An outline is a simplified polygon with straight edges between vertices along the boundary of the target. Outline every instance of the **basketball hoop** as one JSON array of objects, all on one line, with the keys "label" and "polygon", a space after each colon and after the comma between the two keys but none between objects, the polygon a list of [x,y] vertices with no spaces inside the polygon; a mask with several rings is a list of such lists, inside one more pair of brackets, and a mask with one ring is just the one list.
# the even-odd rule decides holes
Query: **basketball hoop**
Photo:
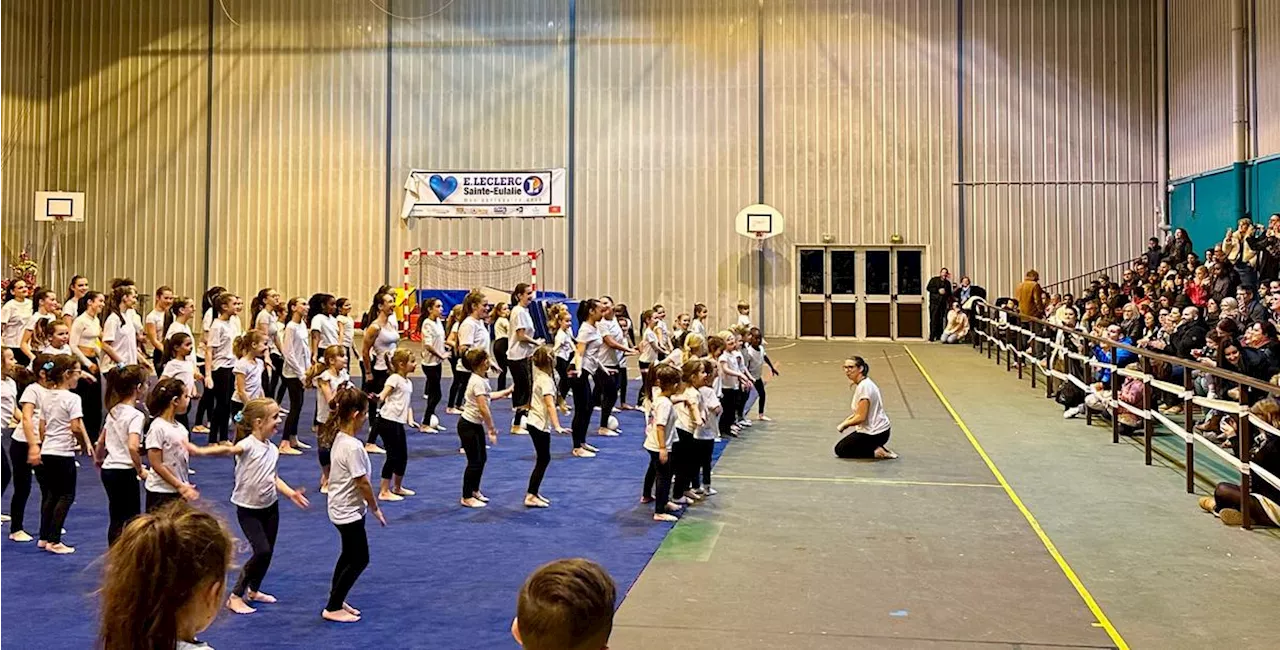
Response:
[{"label": "basketball hoop", "polygon": [[742,209],[735,217],[735,231],[740,235],[761,243],[765,240],[783,233],[785,229],[785,222],[781,213],[773,207],[763,204],[755,204]]}]

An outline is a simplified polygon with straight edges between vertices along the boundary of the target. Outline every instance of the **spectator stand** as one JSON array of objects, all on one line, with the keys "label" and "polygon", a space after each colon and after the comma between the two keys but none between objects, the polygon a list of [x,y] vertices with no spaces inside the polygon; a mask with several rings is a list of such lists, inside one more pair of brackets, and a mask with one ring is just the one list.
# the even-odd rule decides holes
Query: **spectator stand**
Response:
[{"label": "spectator stand", "polygon": [[[1035,317],[1021,316],[1018,312],[980,303],[975,306],[972,343],[974,349],[1003,364],[1008,372],[1016,371],[1020,380],[1029,370],[1032,387],[1036,387],[1038,373],[1043,380],[1047,399],[1055,396],[1055,382],[1070,382],[1088,394],[1093,382],[1079,376],[1084,368],[1111,370],[1106,406],[1112,409],[1112,443],[1119,443],[1121,434],[1120,408],[1141,420],[1145,465],[1152,465],[1155,428],[1157,422],[1185,444],[1184,464],[1187,493],[1194,493],[1195,471],[1195,448],[1198,444],[1214,453],[1239,474],[1239,485],[1245,504],[1251,499],[1252,480],[1255,476],[1280,490],[1280,478],[1250,460],[1251,444],[1256,428],[1272,436],[1280,436],[1280,431],[1250,413],[1249,394],[1254,390],[1271,397],[1280,396],[1280,387],[1243,375],[1069,329]],[[1222,448],[1196,431],[1194,424],[1194,405],[1238,417],[1236,455]],[[1132,352],[1139,360],[1120,369],[1057,342],[1060,334],[1093,346],[1106,345]],[[1238,402],[1195,395],[1192,371],[1209,374],[1251,390],[1240,390]],[[1155,390],[1177,396],[1183,403],[1182,422],[1175,421],[1156,410]],[[1184,367],[1182,386],[1159,380],[1151,373],[1154,362]],[[1132,404],[1120,399],[1121,377],[1133,378],[1142,382],[1140,404]],[[1068,373],[1055,370],[1052,361],[1055,355],[1071,360]],[[1248,508],[1244,508],[1243,527],[1248,530],[1252,525]],[[1086,408],[1086,423],[1092,424],[1092,415]]]},{"label": "spectator stand", "polygon": [[1069,293],[1078,297],[1088,288],[1093,280],[1104,274],[1114,281],[1118,279],[1126,269],[1130,268],[1143,257],[1139,256],[1133,258],[1049,284],[1042,287],[1047,295],[1057,294],[1061,295]]}]

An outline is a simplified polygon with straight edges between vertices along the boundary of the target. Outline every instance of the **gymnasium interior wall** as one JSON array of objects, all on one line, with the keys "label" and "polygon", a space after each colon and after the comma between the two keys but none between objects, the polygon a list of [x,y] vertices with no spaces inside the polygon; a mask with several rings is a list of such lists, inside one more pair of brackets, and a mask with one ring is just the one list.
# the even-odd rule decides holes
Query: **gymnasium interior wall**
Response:
[{"label": "gymnasium interior wall", "polygon": [[[608,293],[637,307],[663,301],[674,313],[704,300],[723,323],[739,298],[758,303],[756,245],[732,234],[732,217],[762,197],[786,214],[789,231],[766,246],[764,323],[771,336],[795,334],[794,248],[802,244],[875,245],[901,234],[905,244],[929,246],[928,266],[963,271],[997,294],[1009,291],[1030,266],[1052,281],[1124,258],[1154,230],[1159,202],[1154,1],[1054,0],[766,0],[572,0],[396,0],[378,3],[405,19],[390,18],[362,0],[225,0],[226,13],[210,0],[69,1],[5,0],[4,8],[4,245],[7,258],[24,246],[47,253],[51,231],[31,222],[32,191],[46,189],[87,191],[87,223],[65,225],[59,281],[78,271],[98,282],[127,273],[147,289],[163,282],[190,296],[215,282],[247,295],[270,283],[287,296],[325,290],[363,300],[384,280],[399,284],[402,252],[409,249],[543,249],[542,286],[582,296]],[[404,176],[413,167],[445,169],[570,168],[573,220],[400,220]]]}]

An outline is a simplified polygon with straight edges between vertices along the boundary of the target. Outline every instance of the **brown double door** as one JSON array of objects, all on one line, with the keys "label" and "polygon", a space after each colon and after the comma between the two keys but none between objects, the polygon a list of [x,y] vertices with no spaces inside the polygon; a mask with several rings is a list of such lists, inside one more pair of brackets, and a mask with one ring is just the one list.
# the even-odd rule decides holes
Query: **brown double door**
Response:
[{"label": "brown double door", "polygon": [[797,255],[799,335],[804,338],[841,339],[922,339],[926,326],[924,283],[925,249],[921,247],[894,246],[839,247],[833,246],[798,246]]}]

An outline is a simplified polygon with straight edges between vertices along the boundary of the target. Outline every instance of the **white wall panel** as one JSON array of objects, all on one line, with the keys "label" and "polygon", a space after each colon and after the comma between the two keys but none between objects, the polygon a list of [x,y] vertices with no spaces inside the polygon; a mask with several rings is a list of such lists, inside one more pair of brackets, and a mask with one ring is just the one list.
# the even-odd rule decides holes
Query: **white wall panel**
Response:
[{"label": "white wall panel", "polygon": [[1256,5],[1257,105],[1258,151],[1254,152],[1258,156],[1266,156],[1280,153],[1280,0],[1257,0]]},{"label": "white wall panel", "polygon": [[[40,0],[5,0],[3,20],[0,24],[0,33],[4,72],[2,78],[3,108],[0,119],[3,129],[2,161],[3,191],[0,197],[4,262],[13,261],[24,249],[43,261],[47,252],[47,227],[40,227],[33,220],[34,192],[44,188],[44,174],[47,168],[46,146],[47,123],[45,35],[50,13],[48,4]],[[48,282],[50,270],[46,264],[37,279]]]},{"label": "white wall panel", "polygon": [[1169,0],[1169,39],[1170,177],[1178,178],[1230,165],[1236,159],[1232,136],[1232,94],[1230,52],[1230,6],[1235,0]]}]

